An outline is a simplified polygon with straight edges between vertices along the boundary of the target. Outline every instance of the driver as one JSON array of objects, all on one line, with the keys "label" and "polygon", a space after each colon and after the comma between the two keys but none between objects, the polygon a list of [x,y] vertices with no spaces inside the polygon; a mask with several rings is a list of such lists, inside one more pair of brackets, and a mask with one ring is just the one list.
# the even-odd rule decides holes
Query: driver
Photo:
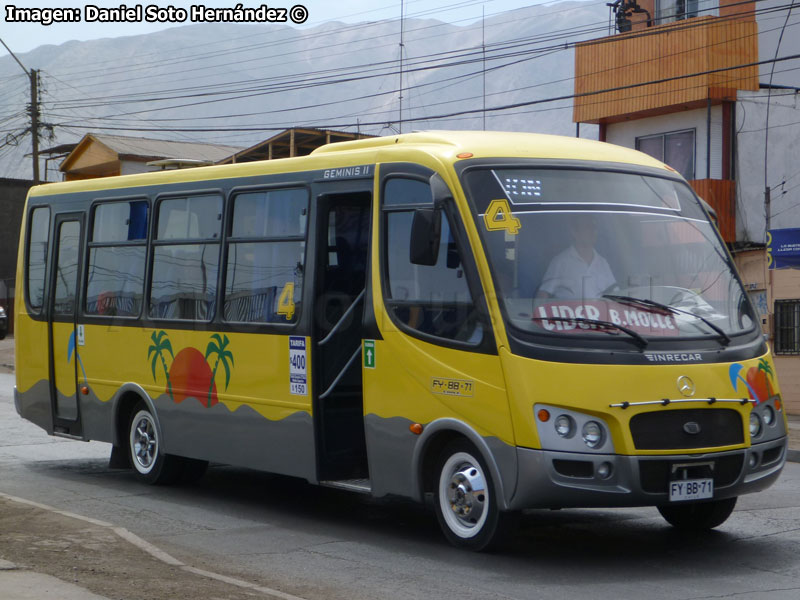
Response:
[{"label": "driver", "polygon": [[586,298],[597,298],[602,296],[603,292],[615,285],[615,278],[606,259],[594,249],[597,239],[597,222],[594,214],[580,213],[571,217],[569,227],[572,240],[572,245],[554,257],[545,273],[536,296],[540,298],[553,298],[569,300],[580,300]]}]

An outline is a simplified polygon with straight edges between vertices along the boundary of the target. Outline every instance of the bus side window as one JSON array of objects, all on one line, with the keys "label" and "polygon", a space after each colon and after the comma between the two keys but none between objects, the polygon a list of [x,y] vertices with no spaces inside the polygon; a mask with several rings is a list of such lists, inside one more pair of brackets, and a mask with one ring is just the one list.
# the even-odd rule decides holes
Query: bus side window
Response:
[{"label": "bus side window", "polygon": [[157,233],[153,245],[153,263],[148,314],[152,318],[209,321],[214,317],[216,298],[221,232],[222,198],[215,195],[202,195],[161,200],[157,206]]},{"label": "bus side window", "polygon": [[233,322],[290,324],[298,321],[301,304],[305,255],[305,238],[308,213],[308,191],[302,187],[235,194],[233,201],[233,211],[228,240],[227,264],[225,281],[224,320]]},{"label": "bus side window", "polygon": [[384,234],[386,306],[395,318],[410,328],[422,333],[446,339],[475,344],[481,343],[483,330],[462,266],[449,217],[443,213],[438,256],[435,265],[414,265],[410,259],[411,233],[414,209],[432,203],[430,187],[426,182],[411,179],[391,178],[385,184],[383,199],[385,225]]},{"label": "bus side window", "polygon": [[139,317],[143,302],[148,210],[149,206],[145,199],[127,202],[111,202],[98,204],[94,207],[88,260],[85,313],[91,315]]},{"label": "bus side window", "polygon": [[28,240],[26,272],[27,270],[27,292],[26,296],[30,307],[35,313],[41,312],[44,299],[44,289],[47,254],[49,240],[50,210],[47,206],[33,209],[30,214],[30,226]]}]

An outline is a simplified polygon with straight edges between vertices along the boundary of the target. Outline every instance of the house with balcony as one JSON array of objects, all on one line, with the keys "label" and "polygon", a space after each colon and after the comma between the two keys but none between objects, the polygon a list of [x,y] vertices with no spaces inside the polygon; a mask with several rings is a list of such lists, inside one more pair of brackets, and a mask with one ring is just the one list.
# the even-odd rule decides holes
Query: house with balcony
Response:
[{"label": "house with balcony", "polygon": [[800,414],[800,268],[773,269],[768,249],[769,231],[796,229],[800,245],[800,60],[792,57],[800,54],[800,8],[778,0],[618,0],[610,5],[612,30],[608,36],[580,43],[576,49],[573,121],[597,124],[600,140],[637,149],[662,160],[684,176],[693,188],[717,211],[721,235],[733,253],[745,285],[761,317],[763,331],[770,337],[788,409]]}]

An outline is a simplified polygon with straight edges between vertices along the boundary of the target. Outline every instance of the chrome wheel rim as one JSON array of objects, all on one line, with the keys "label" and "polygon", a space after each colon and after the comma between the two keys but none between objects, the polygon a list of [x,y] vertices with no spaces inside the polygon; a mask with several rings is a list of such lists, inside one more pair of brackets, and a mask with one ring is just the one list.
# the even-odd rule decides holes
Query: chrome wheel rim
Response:
[{"label": "chrome wheel rim", "polygon": [[133,466],[142,474],[147,474],[152,470],[158,455],[158,439],[155,424],[151,414],[146,411],[140,411],[134,418],[132,422],[130,434],[130,446]]},{"label": "chrome wheel rim", "polygon": [[468,453],[459,452],[454,454],[446,461],[441,470],[439,484],[439,501],[441,513],[448,527],[453,533],[462,538],[470,538],[478,534],[485,524],[489,510],[490,497],[485,477],[477,460]]}]

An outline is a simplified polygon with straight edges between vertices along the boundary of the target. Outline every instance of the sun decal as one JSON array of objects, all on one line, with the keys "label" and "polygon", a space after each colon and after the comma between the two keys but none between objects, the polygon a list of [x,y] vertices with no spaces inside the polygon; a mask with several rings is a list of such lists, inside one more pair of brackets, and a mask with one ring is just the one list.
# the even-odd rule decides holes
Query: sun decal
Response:
[{"label": "sun decal", "polygon": [[[154,381],[157,381],[156,368],[160,359],[166,380],[165,391],[176,404],[190,398],[195,398],[206,407],[210,407],[218,403],[216,379],[219,367],[222,366],[225,376],[225,390],[229,385],[234,358],[232,353],[228,348],[230,341],[227,335],[213,334],[207,346],[205,355],[195,348],[187,346],[174,355],[171,343],[166,332],[162,330],[153,332],[151,336],[152,343],[148,350]],[[167,354],[171,359],[171,365],[167,367]],[[213,370],[208,361],[211,357],[213,361]]]}]

